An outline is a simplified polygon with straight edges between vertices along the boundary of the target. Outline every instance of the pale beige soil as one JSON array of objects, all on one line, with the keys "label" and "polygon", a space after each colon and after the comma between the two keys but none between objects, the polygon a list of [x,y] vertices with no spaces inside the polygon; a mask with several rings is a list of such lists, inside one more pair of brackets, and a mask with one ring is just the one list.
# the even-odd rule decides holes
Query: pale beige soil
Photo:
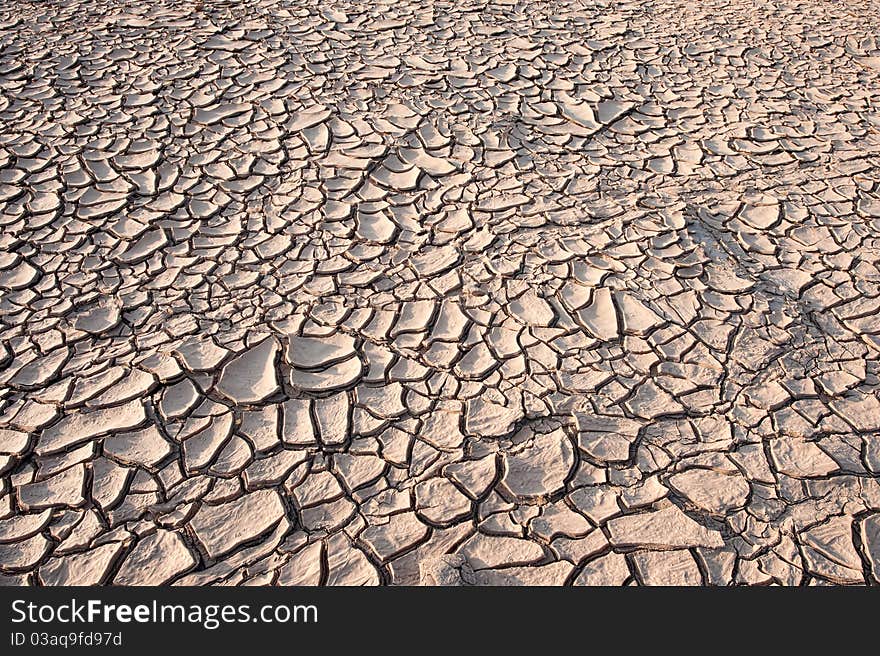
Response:
[{"label": "pale beige soil", "polygon": [[811,584],[880,584],[880,48],[876,2],[694,0],[611,2],[216,2],[6,1],[0,7],[0,575],[7,584]]}]

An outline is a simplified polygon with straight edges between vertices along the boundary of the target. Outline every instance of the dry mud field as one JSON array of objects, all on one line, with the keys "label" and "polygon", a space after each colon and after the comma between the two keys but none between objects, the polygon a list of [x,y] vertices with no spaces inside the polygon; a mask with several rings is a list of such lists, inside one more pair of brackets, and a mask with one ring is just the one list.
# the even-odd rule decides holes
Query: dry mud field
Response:
[{"label": "dry mud field", "polygon": [[880,115],[880,8],[867,0],[719,0],[403,2],[5,1],[0,9],[0,571],[4,584],[358,585],[362,584],[809,585],[880,583]]}]

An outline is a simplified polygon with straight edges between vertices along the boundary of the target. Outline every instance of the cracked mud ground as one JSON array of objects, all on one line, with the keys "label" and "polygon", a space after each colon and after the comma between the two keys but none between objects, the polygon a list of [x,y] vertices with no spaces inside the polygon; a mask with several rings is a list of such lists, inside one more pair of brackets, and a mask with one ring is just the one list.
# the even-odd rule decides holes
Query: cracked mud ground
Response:
[{"label": "cracked mud ground", "polygon": [[6,584],[754,584],[812,585],[880,583],[880,250],[880,52],[877,5],[856,1],[408,2],[11,2],[0,8],[0,564]]}]

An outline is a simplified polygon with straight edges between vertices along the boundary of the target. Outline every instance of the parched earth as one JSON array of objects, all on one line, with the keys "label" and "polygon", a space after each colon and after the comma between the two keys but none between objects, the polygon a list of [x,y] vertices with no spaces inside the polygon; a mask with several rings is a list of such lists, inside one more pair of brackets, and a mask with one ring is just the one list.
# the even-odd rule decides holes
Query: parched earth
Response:
[{"label": "parched earth", "polygon": [[402,1],[5,1],[0,9],[0,571],[6,584],[758,584],[880,584],[880,7],[870,0]]}]

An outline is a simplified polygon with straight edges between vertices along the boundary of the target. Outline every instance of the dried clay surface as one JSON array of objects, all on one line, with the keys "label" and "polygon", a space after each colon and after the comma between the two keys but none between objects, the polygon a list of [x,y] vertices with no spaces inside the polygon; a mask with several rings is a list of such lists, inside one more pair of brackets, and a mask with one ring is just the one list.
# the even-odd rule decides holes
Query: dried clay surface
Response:
[{"label": "dried clay surface", "polygon": [[399,585],[875,585],[880,583],[880,56],[878,5],[867,0],[414,1],[5,1],[0,8],[0,581],[13,585]]}]

